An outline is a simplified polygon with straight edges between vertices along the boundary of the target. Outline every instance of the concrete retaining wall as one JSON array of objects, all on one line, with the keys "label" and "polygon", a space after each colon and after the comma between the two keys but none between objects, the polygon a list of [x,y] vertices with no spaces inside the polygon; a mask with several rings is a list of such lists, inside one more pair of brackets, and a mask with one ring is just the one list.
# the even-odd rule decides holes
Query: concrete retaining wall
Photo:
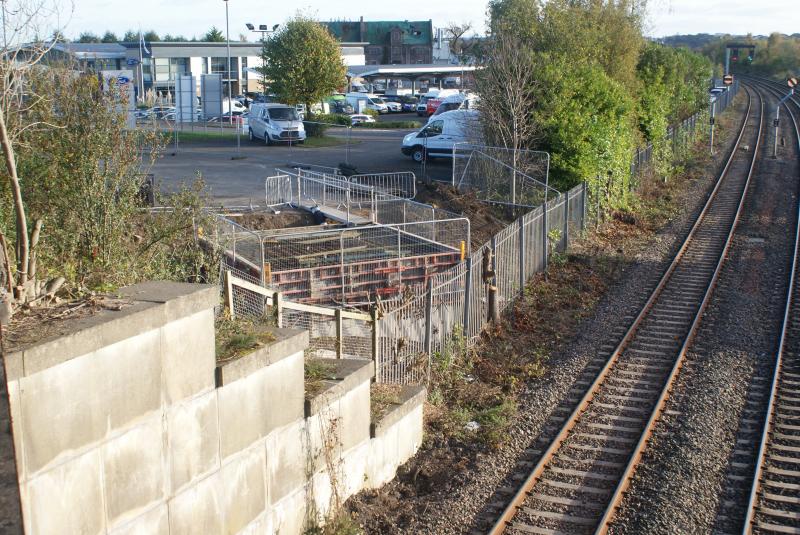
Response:
[{"label": "concrete retaining wall", "polygon": [[370,381],[373,374],[372,362],[354,362],[329,388],[307,403],[304,398],[304,350],[308,344],[307,331],[276,330],[276,341],[240,359],[216,366],[213,309],[219,299],[216,287],[167,283],[146,283],[123,290],[127,303],[120,311],[104,310],[68,325],[67,335],[44,340],[33,346],[5,355],[13,434],[25,531],[32,534],[145,534],[299,533],[325,517],[331,505],[364,488],[379,486],[393,477],[397,467],[414,454],[422,439],[422,398],[414,395],[380,423],[370,422]]}]

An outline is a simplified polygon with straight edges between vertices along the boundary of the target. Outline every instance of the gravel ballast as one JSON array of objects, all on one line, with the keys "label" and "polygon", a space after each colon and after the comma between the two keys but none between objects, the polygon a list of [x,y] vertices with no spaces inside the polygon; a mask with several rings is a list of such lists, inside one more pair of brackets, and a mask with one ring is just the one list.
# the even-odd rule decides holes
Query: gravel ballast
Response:
[{"label": "gravel ballast", "polygon": [[[715,173],[709,172],[702,179],[686,181],[677,204],[681,207],[680,213],[649,242],[641,247],[639,253],[625,265],[619,280],[602,299],[588,319],[582,323],[574,339],[549,358],[545,377],[529,383],[519,401],[518,415],[508,433],[508,438],[500,449],[472,454],[464,450],[451,452],[464,460],[447,479],[434,485],[409,493],[408,485],[395,481],[382,488],[376,496],[357,496],[349,504],[350,510],[361,511],[397,507],[403,511],[399,513],[383,512],[381,522],[376,523],[370,515],[361,522],[367,533],[464,533],[486,531],[485,518],[497,516],[499,504],[504,504],[520,481],[518,462],[529,463],[537,458],[536,451],[544,449],[591,381],[646,299],[688,231],[713,184]],[[400,479],[416,481],[417,472],[408,473],[401,469]],[[743,111],[743,99],[739,99],[735,123]],[[721,154],[714,160],[718,165]],[[432,455],[429,451],[419,455]]]},{"label": "gravel ballast", "polygon": [[[787,286],[793,235],[797,199],[796,154],[791,154],[792,162],[763,158],[757,165],[730,251],[695,343],[691,348],[667,406],[667,415],[658,423],[611,531],[616,534],[665,533],[731,533],[740,532],[753,468],[753,454],[758,446],[768,375],[772,369]],[[772,149],[768,141],[761,149],[764,156]]]}]

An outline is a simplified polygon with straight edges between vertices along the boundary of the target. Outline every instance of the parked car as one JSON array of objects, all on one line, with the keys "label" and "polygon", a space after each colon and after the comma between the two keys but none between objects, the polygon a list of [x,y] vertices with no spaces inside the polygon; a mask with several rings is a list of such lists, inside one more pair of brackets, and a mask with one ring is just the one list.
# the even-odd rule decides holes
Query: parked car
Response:
[{"label": "parked car", "polygon": [[453,157],[453,147],[456,143],[473,142],[479,142],[474,138],[475,132],[480,132],[478,110],[454,110],[441,114],[417,132],[412,132],[403,138],[401,149],[402,153],[412,158],[415,162],[421,162],[426,159],[438,157]]},{"label": "parked car", "polygon": [[283,142],[296,141],[302,144],[306,138],[306,134],[302,120],[296,108],[285,104],[273,103],[253,103],[251,107],[248,119],[248,136],[251,141],[258,139],[264,140],[267,145],[271,145],[277,142]]},{"label": "parked car", "polygon": [[429,119],[429,121],[441,114],[450,111],[461,109],[477,109],[479,105],[480,99],[477,94],[466,94],[460,93],[445,97],[434,112]]},{"label": "parked car", "polygon": [[352,126],[356,126],[365,123],[376,123],[375,119],[371,116],[366,114],[353,114],[351,117],[351,122]]},{"label": "parked car", "polygon": [[336,100],[331,105],[331,112],[334,113],[345,114],[350,115],[354,113],[353,107],[344,100]]},{"label": "parked car", "polygon": [[164,119],[166,115],[173,114],[175,113],[175,106],[169,106],[157,105],[159,106],[154,106],[148,110],[145,110],[145,116],[149,118]]},{"label": "parked car", "polygon": [[387,107],[389,112],[393,113],[397,113],[402,112],[402,105],[399,99],[399,97],[395,96],[388,96],[384,95],[382,98]]},{"label": "parked car", "polygon": [[402,95],[397,97],[402,107],[402,111],[407,112],[411,112],[415,111],[419,100],[419,98],[408,95]]},{"label": "parked car", "polygon": [[373,94],[358,93],[346,93],[346,101],[352,106],[355,112],[366,109],[370,109],[382,114],[388,113],[388,107],[379,96]]}]

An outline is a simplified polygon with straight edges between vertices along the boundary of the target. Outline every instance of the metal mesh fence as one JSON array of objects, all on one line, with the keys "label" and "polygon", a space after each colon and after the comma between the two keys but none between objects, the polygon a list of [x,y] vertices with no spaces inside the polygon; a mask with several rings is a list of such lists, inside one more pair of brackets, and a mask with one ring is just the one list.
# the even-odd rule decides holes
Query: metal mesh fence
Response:
[{"label": "metal mesh fence", "polygon": [[549,153],[527,150],[515,150],[502,147],[494,147],[464,143],[457,143],[453,149],[453,168],[452,185],[460,189],[474,191],[480,200],[534,207],[540,205],[548,198],[557,195],[557,191],[549,187],[548,177],[549,173]]},{"label": "metal mesh fence", "polygon": [[[521,294],[527,279],[546,268],[548,255],[554,250],[565,250],[571,236],[584,227],[587,192],[586,185],[581,185],[524,215],[494,236],[490,242],[452,268],[429,278],[424,290],[397,295],[381,303],[376,362],[378,382],[409,383],[426,381],[430,370],[430,354],[446,351],[455,333],[461,333],[469,344],[474,343],[489,320],[488,294],[491,286],[495,286],[500,311],[505,309]],[[489,273],[484,273],[484,259],[489,254],[493,260]]]}]

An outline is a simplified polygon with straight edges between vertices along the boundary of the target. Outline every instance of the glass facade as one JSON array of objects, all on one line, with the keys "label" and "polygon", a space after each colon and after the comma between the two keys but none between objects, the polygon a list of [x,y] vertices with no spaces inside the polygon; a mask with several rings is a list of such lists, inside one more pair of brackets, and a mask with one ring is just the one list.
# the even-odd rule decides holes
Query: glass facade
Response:
[{"label": "glass facade", "polygon": [[156,83],[174,81],[179,75],[188,74],[189,72],[189,58],[154,58],[153,60],[155,68],[155,79]]},{"label": "glass facade", "polygon": [[[210,60],[211,69],[210,70],[212,74],[223,74],[223,80],[231,79],[231,76],[227,75],[227,57],[211,57]],[[231,57],[231,74],[234,74],[238,72],[238,57]]]}]

